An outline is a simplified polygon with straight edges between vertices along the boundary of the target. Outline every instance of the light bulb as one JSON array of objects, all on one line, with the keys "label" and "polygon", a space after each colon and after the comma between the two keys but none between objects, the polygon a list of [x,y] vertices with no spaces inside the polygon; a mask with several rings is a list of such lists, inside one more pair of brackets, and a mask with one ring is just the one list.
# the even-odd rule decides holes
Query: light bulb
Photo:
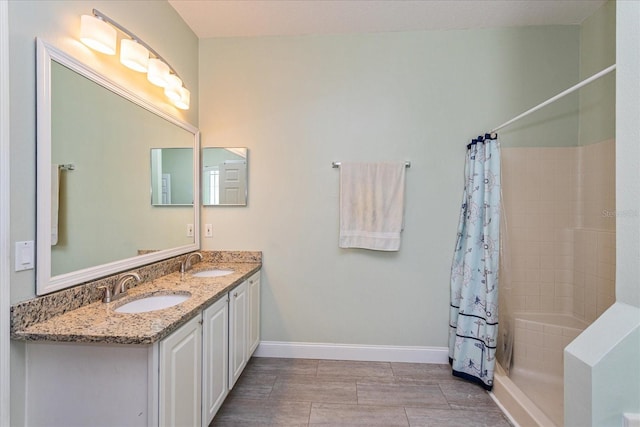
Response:
[{"label": "light bulb", "polygon": [[168,77],[164,92],[167,97],[174,103],[181,99],[181,95],[180,90],[182,86],[182,81],[178,76],[174,74],[170,74]]},{"label": "light bulb", "polygon": [[179,90],[180,94],[180,99],[174,102],[174,105],[178,108],[184,110],[188,110],[190,105],[190,91],[187,89],[183,87],[182,86]]},{"label": "light bulb", "polygon": [[114,55],[116,50],[116,30],[110,25],[102,20],[90,15],[82,15],[81,17],[80,40],[86,45],[95,50],[108,55]]},{"label": "light bulb", "polygon": [[148,81],[157,86],[162,87],[166,87],[168,78],[170,74],[170,70],[168,65],[159,59],[155,58],[151,58],[148,62],[148,71],[147,77]]},{"label": "light bulb", "polygon": [[122,39],[120,47],[120,62],[127,67],[138,72],[146,72],[148,68],[149,56],[149,52],[147,48],[134,40],[128,39]]}]

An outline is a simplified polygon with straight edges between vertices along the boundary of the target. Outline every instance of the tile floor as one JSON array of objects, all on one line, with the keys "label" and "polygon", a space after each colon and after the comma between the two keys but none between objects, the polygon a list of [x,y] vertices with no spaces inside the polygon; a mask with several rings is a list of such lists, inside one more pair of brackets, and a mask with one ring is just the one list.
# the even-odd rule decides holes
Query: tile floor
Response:
[{"label": "tile floor", "polygon": [[252,358],[210,426],[312,426],[316,425],[335,426],[357,425],[366,426],[419,426],[510,427],[510,423],[485,391],[478,386],[452,377],[448,365],[296,359]]}]

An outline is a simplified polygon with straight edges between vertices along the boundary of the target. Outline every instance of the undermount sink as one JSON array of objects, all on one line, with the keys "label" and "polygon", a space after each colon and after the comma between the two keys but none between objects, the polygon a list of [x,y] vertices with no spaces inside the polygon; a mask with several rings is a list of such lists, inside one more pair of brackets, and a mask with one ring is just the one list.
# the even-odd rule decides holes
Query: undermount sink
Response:
[{"label": "undermount sink", "polygon": [[191,297],[191,294],[184,292],[186,293],[162,295],[151,295],[131,301],[120,306],[115,309],[115,312],[122,313],[141,313],[165,309],[179,304],[185,301]]},{"label": "undermount sink", "polygon": [[208,270],[205,270],[192,273],[193,276],[198,277],[219,277],[228,275],[234,272],[233,270],[227,269],[212,269]]}]

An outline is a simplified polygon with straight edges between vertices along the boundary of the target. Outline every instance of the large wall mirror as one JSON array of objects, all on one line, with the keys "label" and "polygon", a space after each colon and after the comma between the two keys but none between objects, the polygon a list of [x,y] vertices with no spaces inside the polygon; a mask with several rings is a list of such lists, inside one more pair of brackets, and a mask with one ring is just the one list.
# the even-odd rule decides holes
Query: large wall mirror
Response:
[{"label": "large wall mirror", "polygon": [[[74,58],[38,39],[37,48],[38,81],[37,94],[38,115],[37,130],[37,294],[41,295],[125,270],[199,249],[199,202],[193,195],[198,194],[199,132],[193,126],[178,120],[89,68]],[[152,167],[154,149],[180,160],[186,171],[171,170],[173,177],[180,176],[180,186],[187,195],[169,209],[149,202],[150,190],[153,186]],[[194,229],[194,233],[187,233],[188,228]]]},{"label": "large wall mirror", "polygon": [[208,147],[202,149],[202,202],[204,206],[247,206],[248,174],[248,148]]}]

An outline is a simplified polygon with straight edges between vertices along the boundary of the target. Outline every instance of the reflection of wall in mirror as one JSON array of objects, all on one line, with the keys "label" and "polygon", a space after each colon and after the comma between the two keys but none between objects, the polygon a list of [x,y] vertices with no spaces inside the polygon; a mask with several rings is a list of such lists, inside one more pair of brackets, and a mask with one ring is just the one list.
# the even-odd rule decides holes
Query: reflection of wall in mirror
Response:
[{"label": "reflection of wall in mirror", "polygon": [[202,180],[203,196],[203,205],[246,205],[246,188],[247,184],[246,180],[247,172],[246,149],[222,148],[205,148],[203,151],[203,176]]},{"label": "reflection of wall in mirror", "polygon": [[193,204],[193,150],[190,148],[155,148],[151,150],[151,171],[152,203],[154,206],[165,205],[189,205]]},{"label": "reflection of wall in mirror", "polygon": [[162,162],[162,170],[163,176],[169,174],[168,189],[163,189],[163,194],[169,194],[169,201],[166,203],[173,204],[188,205],[193,203],[193,152],[191,148],[180,148],[172,149],[163,149]]},{"label": "reflection of wall in mirror", "polygon": [[[194,213],[192,206],[167,210],[153,209],[149,202],[149,180],[150,172],[149,157],[150,143],[157,147],[179,146],[186,147],[190,154],[189,179],[193,186],[193,134],[167,121],[76,73],[54,61],[52,65],[51,163],[75,163],[76,169],[62,174],[59,219],[60,228],[58,245],[51,247],[51,275],[54,276],[110,262],[137,256],[140,249],[160,250],[193,243],[193,237],[186,237],[185,224],[193,223]],[[190,191],[188,204],[192,204],[193,190]]]}]

